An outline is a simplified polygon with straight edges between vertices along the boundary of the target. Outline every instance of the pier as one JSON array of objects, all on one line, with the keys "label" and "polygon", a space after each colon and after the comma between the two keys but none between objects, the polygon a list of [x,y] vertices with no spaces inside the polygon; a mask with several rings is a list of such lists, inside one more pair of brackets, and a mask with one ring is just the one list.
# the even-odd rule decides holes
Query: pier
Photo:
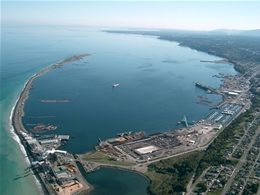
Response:
[{"label": "pier", "polygon": [[195,85],[200,88],[206,90],[215,91],[215,89],[207,85],[202,84],[198,82],[195,82]]}]

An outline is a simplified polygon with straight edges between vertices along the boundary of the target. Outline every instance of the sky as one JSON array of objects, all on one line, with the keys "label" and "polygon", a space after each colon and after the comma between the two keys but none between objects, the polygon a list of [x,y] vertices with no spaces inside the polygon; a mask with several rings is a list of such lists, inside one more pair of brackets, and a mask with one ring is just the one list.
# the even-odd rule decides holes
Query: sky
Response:
[{"label": "sky", "polygon": [[165,29],[201,30],[229,29],[246,30],[260,29],[260,1],[52,1],[22,1],[18,0],[14,1],[6,0],[2,0],[1,5],[1,25],[58,25],[81,26],[119,27]]}]

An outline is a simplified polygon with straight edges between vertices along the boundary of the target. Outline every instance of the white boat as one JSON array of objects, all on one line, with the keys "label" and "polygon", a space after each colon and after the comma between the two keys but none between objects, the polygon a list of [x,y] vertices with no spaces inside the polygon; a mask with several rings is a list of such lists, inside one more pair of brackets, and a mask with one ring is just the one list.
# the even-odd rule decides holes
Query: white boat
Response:
[{"label": "white boat", "polygon": [[112,88],[113,87],[118,87],[120,85],[118,84],[113,84]]}]

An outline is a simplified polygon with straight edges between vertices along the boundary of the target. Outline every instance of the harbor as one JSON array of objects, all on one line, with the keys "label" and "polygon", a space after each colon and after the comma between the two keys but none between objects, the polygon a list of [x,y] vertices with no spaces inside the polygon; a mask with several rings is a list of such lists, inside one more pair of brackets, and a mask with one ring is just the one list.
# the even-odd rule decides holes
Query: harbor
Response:
[{"label": "harbor", "polygon": [[[186,116],[178,123],[181,127],[166,132],[149,135],[147,135],[145,131],[135,132],[127,132],[117,133],[118,137],[105,140],[99,139],[99,143],[93,152],[84,154],[79,154],[78,158],[86,172],[91,172],[103,166],[107,166],[112,167],[116,166],[127,170],[145,172],[148,165],[154,162],[174,156],[192,151],[201,150],[205,150],[207,147],[222,130],[234,119],[250,107],[250,99],[251,95],[248,91],[249,87],[247,82],[245,81],[243,86],[244,88],[240,88],[237,83],[241,82],[241,78],[227,75],[219,75],[219,77],[232,80],[232,84],[224,82],[218,89],[213,89],[212,87],[196,82],[195,86],[207,91],[209,90],[222,96],[222,101],[215,106],[211,107],[210,113],[196,123],[190,124]],[[208,104],[213,103],[201,96],[195,96],[201,103]]]},{"label": "harbor", "polygon": [[213,110],[209,116],[205,117],[205,120],[208,120],[218,122],[223,124],[224,125],[228,124],[242,109],[243,107],[242,105],[230,104],[225,104],[218,109]]},{"label": "harbor", "polygon": [[[27,128],[31,133],[24,131],[20,131],[20,136],[24,146],[27,148],[28,155],[30,159],[32,168],[48,193],[52,193],[61,194],[71,192],[77,193],[91,190],[92,186],[87,183],[81,175],[77,164],[80,163],[85,172],[90,173],[102,167],[114,167],[135,172],[146,173],[148,165],[159,160],[170,158],[174,156],[193,151],[201,150],[205,150],[210,143],[227,124],[244,110],[248,104],[245,91],[241,91],[239,95],[240,99],[237,98],[239,94],[230,93],[222,90],[224,85],[217,89],[198,83],[194,83],[196,87],[222,95],[223,101],[211,109],[211,113],[192,125],[185,116],[180,124],[181,127],[166,132],[147,135],[145,131],[126,131],[118,132],[116,137],[103,140],[98,138],[99,144],[95,146],[95,150],[84,154],[72,154],[64,150],[59,149],[59,147],[66,145],[72,135],[45,134],[41,135],[42,133],[56,130],[59,125],[39,123],[35,124],[26,124]],[[197,103],[210,106],[213,103],[207,98],[200,96],[195,97],[200,101]],[[40,102],[70,102],[70,99],[59,99],[55,100],[47,99]],[[43,119],[53,118],[53,115],[47,116],[34,116],[28,117],[32,119],[36,118]]]},{"label": "harbor", "polygon": [[[239,105],[226,104],[220,110],[211,112],[208,116],[193,125],[189,125],[185,115],[184,117],[182,127],[178,129],[154,135],[148,135],[143,131],[134,133],[130,132],[118,133],[116,138],[111,138],[103,141],[99,139],[99,144],[95,148],[95,152],[101,152],[106,154],[116,161],[134,163],[147,163],[149,164],[158,159],[162,159],[166,157],[193,150],[204,150],[208,144],[217,134],[223,128],[235,117],[239,114],[243,107]],[[88,172],[94,171],[93,166],[90,170],[88,166],[85,166]],[[85,155],[82,155],[82,159],[86,158]]]},{"label": "harbor", "polygon": [[[31,133],[21,131],[21,135],[23,142],[30,154],[31,162],[33,169],[36,170],[47,191],[61,194],[67,191],[89,191],[91,187],[81,176],[77,164],[80,163],[85,172],[90,173],[102,167],[115,167],[131,171],[144,173],[147,169],[148,165],[159,160],[168,158],[185,153],[198,150],[205,150],[209,144],[228,123],[243,111],[247,103],[247,99],[241,102],[237,100],[237,95],[223,91],[223,85],[218,89],[213,89],[212,87],[196,82],[195,87],[222,95],[223,101],[216,107],[212,107],[211,111],[208,115],[197,122],[191,124],[185,116],[179,125],[181,125],[178,129],[174,129],[169,131],[149,135],[144,131],[140,131],[136,132],[132,131],[118,132],[116,137],[103,140],[98,137],[98,145],[94,147],[96,150],[83,154],[77,154],[73,155],[64,150],[58,148],[67,144],[71,136],[69,135],[59,135],[55,134],[39,135],[47,131],[55,131],[59,125],[47,124],[26,124]],[[214,103],[210,99],[200,96],[194,97],[199,100],[198,104],[210,106]],[[47,99],[40,102],[70,102],[70,99],[59,99],[55,100]],[[40,118],[44,119],[53,118],[51,114],[50,116],[32,116],[29,118]],[[243,92],[239,95],[244,98]],[[47,177],[48,184],[44,183]],[[114,84],[113,87],[118,87],[118,85]]]},{"label": "harbor", "polygon": [[[197,103],[189,104],[197,108],[198,104],[206,105],[211,107],[214,102],[209,98],[202,95],[210,89],[219,95],[226,94],[223,105],[225,105],[229,103],[233,105],[241,105],[241,110],[236,111],[237,107],[228,107],[224,108],[220,111],[210,110],[210,112],[215,111],[217,114],[212,113],[208,118],[202,118],[191,125],[188,120],[176,129],[167,127],[167,130],[156,133],[149,133],[150,128],[136,128],[134,116],[139,114],[137,118],[143,116],[149,115],[149,121],[141,119],[140,124],[144,124],[153,120],[160,118],[164,118],[168,115],[173,113],[173,109],[165,104],[161,104],[156,108],[158,100],[149,102],[145,107],[135,107],[130,104],[124,107],[125,102],[129,102],[140,93],[142,99],[136,99],[133,103],[143,99],[147,102],[154,97],[158,97],[161,87],[151,89],[144,84],[134,95],[130,95],[124,91],[130,85],[125,82],[122,88],[109,79],[109,81],[98,78],[98,85],[92,85],[96,82],[87,82],[85,74],[82,77],[82,83],[90,83],[90,88],[78,88],[75,94],[68,91],[67,88],[63,92],[64,96],[51,97],[39,96],[34,99],[39,108],[33,108],[34,111],[38,109],[44,112],[28,112],[29,114],[25,116],[23,109],[25,100],[28,98],[28,92],[32,83],[33,79],[30,79],[24,89],[16,106],[13,118],[15,128],[29,154],[31,163],[31,169],[35,171],[46,191],[53,193],[60,194],[69,192],[74,193],[89,191],[93,188],[85,180],[82,176],[77,166],[77,162],[80,163],[86,172],[92,172],[102,167],[109,167],[118,168],[141,173],[146,173],[148,165],[154,162],[169,158],[186,153],[199,150],[205,150],[210,143],[225,126],[228,122],[224,123],[225,116],[230,116],[230,121],[234,118],[247,107],[248,98],[243,96],[244,90],[238,95],[234,94],[236,90],[241,90],[228,85],[223,85],[223,89],[214,89],[204,83],[199,87],[203,91],[195,90],[199,94],[194,93],[190,99],[196,98]],[[69,152],[66,148],[70,149],[77,146],[75,142],[82,142],[84,153]],[[121,124],[121,128],[114,126],[127,118],[123,113],[130,113],[131,123],[126,125]],[[55,109],[65,111],[59,113],[59,117],[64,113],[68,113],[68,118],[64,117],[64,122],[55,122],[59,119],[57,113],[51,112]],[[89,131],[95,143],[98,143],[92,152],[86,145],[92,140],[87,138]],[[55,66],[47,70],[56,69],[57,75],[67,67]],[[76,106],[79,97],[84,97],[77,110],[73,110],[72,106]],[[38,83],[30,93],[35,93],[39,90],[42,92]],[[111,136],[112,132],[106,133],[106,130],[110,128],[115,129],[115,137]],[[171,114],[171,124],[177,123],[181,118],[177,117],[173,119]],[[190,81],[188,86],[191,91],[197,87]],[[108,101],[106,105],[98,106],[101,102],[105,102],[106,97]],[[102,98],[95,101],[89,101],[96,99],[95,93]],[[99,136],[98,129],[101,129],[104,137]],[[47,72],[45,70],[41,73],[37,73],[34,78]],[[64,126],[68,127],[68,131],[60,131]],[[171,99],[168,105],[178,100],[177,96],[175,100]],[[111,108],[104,111],[100,110],[100,107]],[[74,139],[68,140],[73,136],[69,131],[76,135]],[[92,121],[97,121],[93,127],[90,125]],[[78,66],[72,68],[87,68],[84,66]],[[118,88],[111,91],[111,85]],[[156,92],[153,97],[150,95],[151,91]],[[123,83],[122,79],[116,79],[119,83]],[[130,91],[137,88],[137,83]],[[23,125],[21,121],[22,116],[25,122]],[[114,112],[117,108],[120,108],[118,113]],[[87,91],[95,92],[93,93],[83,93]],[[107,125],[110,121],[113,126]],[[79,122],[85,125],[78,126]],[[159,125],[164,125],[165,120]],[[166,102],[164,98],[160,102]],[[157,117],[155,113],[161,113]],[[71,125],[73,118],[75,123]],[[69,73],[71,73],[71,69],[68,69]],[[52,87],[48,85],[48,90]],[[169,90],[164,90],[168,94]],[[162,97],[166,96],[162,92]],[[110,113],[106,116],[102,114]],[[146,127],[154,128],[150,125]],[[224,87],[230,87],[225,90]],[[133,112],[132,109],[139,112]],[[146,108],[152,108],[147,111]],[[93,108],[88,105],[92,104]],[[131,83],[135,80],[131,79]],[[68,83],[64,85],[67,87]],[[151,115],[155,116],[153,119]],[[100,122],[102,118],[102,125]]]}]

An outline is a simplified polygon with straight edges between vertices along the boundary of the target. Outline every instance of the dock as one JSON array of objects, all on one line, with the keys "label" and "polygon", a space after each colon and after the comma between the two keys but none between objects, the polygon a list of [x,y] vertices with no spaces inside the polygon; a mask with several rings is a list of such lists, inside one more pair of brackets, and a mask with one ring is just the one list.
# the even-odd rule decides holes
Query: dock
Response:
[{"label": "dock", "polygon": [[215,89],[207,85],[202,84],[198,82],[195,82],[195,85],[200,88],[206,90],[215,91]]},{"label": "dock", "polygon": [[68,135],[59,135],[58,134],[57,139],[64,140],[69,140],[70,136]]}]

